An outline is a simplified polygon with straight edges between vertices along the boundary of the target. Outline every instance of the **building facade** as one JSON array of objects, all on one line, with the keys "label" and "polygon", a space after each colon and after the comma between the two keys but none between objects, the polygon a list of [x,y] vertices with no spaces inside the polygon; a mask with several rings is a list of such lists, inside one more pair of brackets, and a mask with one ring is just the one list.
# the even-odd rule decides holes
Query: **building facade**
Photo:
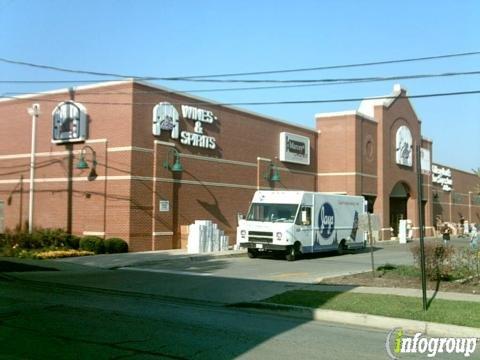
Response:
[{"label": "building facade", "polygon": [[478,176],[431,163],[433,143],[421,136],[421,124],[404,90],[399,87],[388,97],[363,101],[358,110],[339,113],[316,114],[316,128],[303,127],[239,109],[221,105],[138,81],[122,81],[92,85],[0,101],[0,230],[24,227],[29,218],[30,170],[32,120],[26,109],[37,103],[41,112],[36,119],[32,217],[34,226],[63,228],[74,234],[125,238],[133,252],[184,247],[185,227],[197,220],[213,220],[230,238],[230,243],[234,244],[238,213],[245,213],[256,189],[281,189],[331,192],[366,196],[371,211],[379,215],[381,224],[380,239],[389,239],[397,235],[399,219],[411,219],[418,232],[418,192],[415,148],[421,147],[423,175],[423,203],[427,236],[434,233],[434,219],[440,215],[444,221],[456,221],[459,214],[474,222],[480,222],[480,202],[478,196]]}]

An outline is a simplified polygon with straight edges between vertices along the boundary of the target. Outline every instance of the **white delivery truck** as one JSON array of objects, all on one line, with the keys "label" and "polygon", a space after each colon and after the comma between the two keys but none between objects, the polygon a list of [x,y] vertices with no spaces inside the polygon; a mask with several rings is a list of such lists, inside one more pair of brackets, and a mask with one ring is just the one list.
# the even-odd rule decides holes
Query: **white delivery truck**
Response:
[{"label": "white delivery truck", "polygon": [[363,231],[358,231],[358,223],[359,215],[364,213],[364,198],[360,196],[352,196],[302,191],[257,191],[254,196],[248,212],[245,218],[239,220],[239,225],[237,229],[237,245],[241,248],[247,248],[249,257],[256,257],[260,252],[271,251],[284,252],[287,260],[292,261],[301,253],[308,253],[328,251],[337,251],[342,254],[348,249],[357,249],[366,247]]}]

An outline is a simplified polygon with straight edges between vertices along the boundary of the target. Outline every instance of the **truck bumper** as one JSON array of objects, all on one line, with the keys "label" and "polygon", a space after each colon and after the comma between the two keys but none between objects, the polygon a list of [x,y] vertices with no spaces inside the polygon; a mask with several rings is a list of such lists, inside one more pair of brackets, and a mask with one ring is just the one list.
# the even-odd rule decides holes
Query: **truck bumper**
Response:
[{"label": "truck bumper", "polygon": [[285,251],[287,250],[289,246],[287,245],[281,245],[266,243],[245,242],[241,243],[240,244],[240,248],[255,249],[261,251]]}]

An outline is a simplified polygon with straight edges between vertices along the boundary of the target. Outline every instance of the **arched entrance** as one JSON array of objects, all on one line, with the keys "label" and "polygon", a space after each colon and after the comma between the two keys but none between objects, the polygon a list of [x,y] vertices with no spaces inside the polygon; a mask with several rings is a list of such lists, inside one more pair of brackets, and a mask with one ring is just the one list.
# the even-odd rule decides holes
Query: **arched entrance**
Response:
[{"label": "arched entrance", "polygon": [[407,202],[410,195],[410,191],[408,187],[405,183],[398,182],[393,188],[390,194],[390,226],[393,230],[392,237],[397,237],[399,228],[399,221],[403,219],[407,219]]}]

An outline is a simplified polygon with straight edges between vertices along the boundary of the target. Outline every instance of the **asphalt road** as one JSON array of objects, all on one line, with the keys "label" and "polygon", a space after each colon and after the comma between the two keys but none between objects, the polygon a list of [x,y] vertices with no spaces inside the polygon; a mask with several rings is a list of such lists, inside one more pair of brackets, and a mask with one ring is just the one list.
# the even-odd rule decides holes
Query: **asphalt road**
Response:
[{"label": "asphalt road", "polygon": [[48,284],[0,280],[0,358],[14,359],[224,359],[386,359],[386,331],[380,331],[298,319],[236,309],[208,303],[175,300],[109,291],[88,291],[82,288],[55,286]]},{"label": "asphalt road", "polygon": [[[387,331],[313,321],[239,309],[228,305],[242,301],[259,300],[277,293],[304,286],[326,276],[369,270],[371,253],[367,252],[339,256],[327,254],[293,262],[269,258],[258,259],[238,258],[213,258],[206,261],[181,261],[167,260],[134,264],[133,270],[108,270],[67,263],[61,265],[62,271],[40,271],[36,269],[21,273],[0,273],[0,358],[11,359],[231,359],[288,359],[292,358],[319,359],[387,359],[385,347]],[[391,245],[375,251],[375,263],[411,263],[411,254],[405,246]],[[55,265],[56,262],[31,262],[40,266]],[[414,357],[409,354],[406,359],[427,359],[426,355]],[[455,358],[450,354],[444,354],[440,359]]]}]

